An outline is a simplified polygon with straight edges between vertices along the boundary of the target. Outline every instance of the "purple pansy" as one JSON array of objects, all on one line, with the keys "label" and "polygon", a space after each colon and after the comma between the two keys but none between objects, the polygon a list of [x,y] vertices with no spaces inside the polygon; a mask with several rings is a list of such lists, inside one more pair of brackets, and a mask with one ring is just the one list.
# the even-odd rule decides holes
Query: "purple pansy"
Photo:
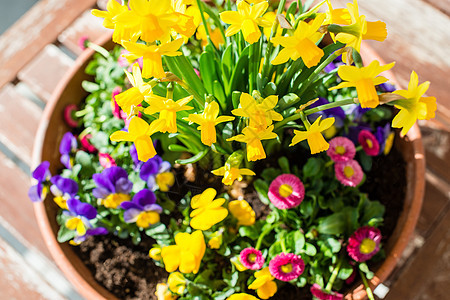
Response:
[{"label": "purple pansy", "polygon": [[54,196],[54,200],[60,207],[64,209],[68,209],[66,202],[69,198],[74,198],[78,191],[78,186],[77,182],[71,179],[63,177],[59,175],[55,175],[57,176],[52,177],[50,181],[51,181],[52,185],[50,188],[51,191]]},{"label": "purple pansy", "polygon": [[113,166],[104,170],[99,174],[94,174],[93,179],[97,187],[93,191],[93,196],[97,198],[102,199],[102,203],[105,207],[112,208],[117,208],[119,204],[130,199],[128,195],[132,190],[133,184],[128,178],[127,172],[122,168],[117,166]]},{"label": "purple pansy", "polygon": [[78,199],[72,198],[67,200],[67,204],[68,210],[64,210],[62,214],[66,217],[65,226],[70,230],[76,230],[77,236],[81,237],[87,234],[87,230],[93,229],[93,226],[90,222],[90,220],[95,219],[97,215],[97,210],[90,204],[82,202]]},{"label": "purple pansy", "polygon": [[162,208],[156,202],[156,196],[152,191],[147,189],[143,189],[136,194],[131,201],[126,201],[121,203],[120,206],[121,208],[125,209],[124,216],[124,221],[127,223],[132,223],[136,222],[139,227],[147,228],[149,226],[158,222],[159,222],[159,215],[162,211]]},{"label": "purple pansy", "polygon": [[96,227],[98,228],[87,229],[85,234],[81,236],[75,236],[72,241],[69,242],[73,245],[78,245],[85,241],[89,236],[101,235],[105,235],[109,233],[109,232],[106,228],[102,227]]},{"label": "purple pansy", "polygon": [[342,55],[340,55],[335,59],[331,62],[331,63],[327,65],[324,69],[325,72],[329,73],[333,71],[339,67],[340,66],[344,64],[342,61]]},{"label": "purple pansy", "polygon": [[[344,125],[344,121],[346,116],[344,110],[340,107],[336,107],[334,108],[327,109],[325,110],[317,113],[311,114],[311,121],[313,121],[319,117],[321,115],[325,118],[334,117],[335,121],[334,126],[338,127],[339,128],[343,126]],[[318,97],[320,98],[309,107],[312,108],[331,103],[326,99],[321,97]]]},{"label": "purple pansy", "polygon": [[129,152],[134,164],[135,168],[133,169],[138,170],[142,167],[143,162],[138,159],[138,156],[136,148],[134,144],[135,143],[133,143],[130,148]]},{"label": "purple pansy", "polygon": [[76,150],[78,145],[76,139],[71,132],[66,132],[63,137],[61,141],[59,149],[61,156],[60,160],[63,165],[68,169],[72,169],[72,162],[71,164],[70,154]]},{"label": "purple pansy", "polygon": [[[156,155],[150,159],[146,162],[142,164],[140,171],[140,178],[147,182],[147,186],[153,191],[158,190],[157,179],[157,175],[162,173],[169,172],[171,168],[170,162],[164,161],[160,156]],[[164,189],[159,188],[163,191]]]},{"label": "purple pansy", "polygon": [[390,123],[387,123],[384,127],[382,126],[378,126],[375,133],[375,136],[380,146],[380,149],[379,154],[383,153],[386,145],[386,141],[391,133],[391,130]]},{"label": "purple pansy", "polygon": [[380,91],[385,92],[392,92],[396,90],[396,89],[395,85],[392,84],[388,82],[384,83],[383,83],[377,86],[378,87]]},{"label": "purple pansy", "polygon": [[28,194],[29,197],[32,202],[42,202],[46,195],[46,188],[43,183],[48,180],[50,179],[51,175],[49,169],[50,164],[47,160],[38,165],[36,168],[32,173],[32,177],[37,180],[37,184],[30,187]]}]

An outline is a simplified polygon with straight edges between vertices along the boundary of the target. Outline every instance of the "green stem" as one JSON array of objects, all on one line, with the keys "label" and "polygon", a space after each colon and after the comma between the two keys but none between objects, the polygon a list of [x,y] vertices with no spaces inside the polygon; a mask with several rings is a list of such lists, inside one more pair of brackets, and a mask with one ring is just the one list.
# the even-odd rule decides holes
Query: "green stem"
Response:
[{"label": "green stem", "polygon": [[299,119],[300,119],[300,114],[296,114],[281,120],[283,121],[277,122],[274,126],[274,131],[283,126],[289,122],[291,121],[295,121]]},{"label": "green stem", "polygon": [[305,116],[306,115],[310,115],[314,113],[337,107],[341,107],[341,106],[353,104],[355,103],[353,98],[349,99],[341,100],[338,101],[326,104],[310,109],[304,111]]},{"label": "green stem", "polygon": [[311,126],[310,122],[309,121],[304,113],[305,112],[300,112],[300,118],[304,124],[307,130],[309,130]]},{"label": "green stem", "polygon": [[340,270],[343,260],[343,256],[341,255],[333,271],[327,284],[325,288],[326,291],[330,292],[332,289],[334,282],[336,279]]},{"label": "green stem", "polygon": [[254,43],[250,45],[249,54],[249,94],[252,94],[254,87],[256,77],[254,73],[254,69],[255,59],[256,50],[255,43]]},{"label": "green stem", "polygon": [[202,19],[203,25],[205,29],[205,32],[207,36],[208,43],[217,51],[217,50],[211,39],[209,29],[208,30],[206,19],[204,15],[204,11],[203,2],[200,0],[196,0],[200,13]]},{"label": "green stem", "polygon": [[304,64],[302,59],[299,58],[290,65],[287,71],[288,72],[283,73],[277,85],[278,86],[277,90],[278,94],[286,94],[286,91],[290,84],[293,78],[293,75],[297,72],[302,69],[302,65]]},{"label": "green stem", "polygon": [[296,20],[295,25],[294,23],[294,28],[298,28],[297,27],[300,21],[304,20],[310,17],[317,12],[317,11],[320,7],[321,6],[327,1],[325,0],[323,0],[312,8],[310,9],[306,12],[301,14]]},{"label": "green stem", "polygon": [[280,225],[280,223],[275,223],[262,232],[257,241],[255,248],[256,250],[260,250],[258,249],[260,248],[263,238],[276,227]]},{"label": "green stem", "polygon": [[375,300],[374,296],[366,278],[365,274],[360,270],[359,271],[360,275],[364,284],[368,298],[370,300]]}]

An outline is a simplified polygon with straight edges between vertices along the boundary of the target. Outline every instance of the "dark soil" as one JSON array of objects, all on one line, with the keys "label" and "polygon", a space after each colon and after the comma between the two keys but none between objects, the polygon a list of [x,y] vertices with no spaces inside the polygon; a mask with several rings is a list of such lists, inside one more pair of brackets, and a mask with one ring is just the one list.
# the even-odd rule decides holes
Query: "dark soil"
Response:
[{"label": "dark soil", "polygon": [[[92,237],[80,245],[77,251],[85,263],[92,271],[96,280],[120,299],[156,299],[155,292],[157,283],[168,276],[165,270],[156,266],[148,256],[148,251],[152,246],[153,242],[150,238],[144,239],[138,247],[127,240],[121,240],[111,235],[103,236]],[[394,148],[388,156],[381,156],[374,158],[372,170],[367,175],[368,179],[362,187],[362,191],[369,194],[369,198],[380,201],[387,208],[384,220],[384,226],[380,228],[384,237],[389,237],[394,230],[399,216],[402,210],[406,190],[406,165],[401,154]],[[199,193],[207,186],[221,190],[222,186],[219,181],[211,180],[211,177],[200,169],[191,169],[182,167],[176,169],[176,186],[168,195],[173,200],[179,200],[188,190],[194,195]],[[294,300],[313,299],[308,288],[300,289],[288,284],[281,288],[272,299]],[[265,218],[267,210],[265,205],[258,200],[256,192],[244,186],[245,197],[252,205],[256,213],[256,218]],[[258,174],[266,165],[255,166],[255,172],[259,168]],[[302,156],[297,154],[297,161]],[[188,173],[193,173],[197,176],[192,176]]]}]

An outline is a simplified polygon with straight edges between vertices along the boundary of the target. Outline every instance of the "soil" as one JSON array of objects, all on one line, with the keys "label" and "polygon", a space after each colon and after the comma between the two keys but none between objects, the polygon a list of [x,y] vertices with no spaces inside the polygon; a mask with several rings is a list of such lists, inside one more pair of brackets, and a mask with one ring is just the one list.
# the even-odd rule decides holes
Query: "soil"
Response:
[{"label": "soil", "polygon": [[[164,269],[156,266],[147,254],[154,242],[150,238],[144,239],[137,247],[127,240],[121,240],[111,235],[92,237],[78,247],[78,252],[80,256],[93,273],[96,280],[120,299],[157,299],[155,295],[156,285],[162,278],[167,278],[168,275]],[[406,165],[400,153],[394,148],[388,156],[379,156],[374,158],[372,169],[366,176],[372,180],[367,180],[362,187],[362,191],[368,193],[370,199],[376,199],[386,206],[384,225],[380,229],[384,237],[389,237],[395,228],[396,223],[401,212],[406,191]],[[210,180],[209,176],[198,169],[189,169],[196,166],[176,169],[176,187],[168,194],[172,200],[178,199],[188,191],[195,195],[202,191],[198,188],[207,185],[213,186],[220,190],[221,184]],[[308,288],[300,289],[289,284],[281,288],[272,299],[294,300],[313,299]],[[242,189],[246,192],[245,198],[252,204],[258,218],[265,218],[267,209],[265,205],[259,201],[255,192],[243,185]],[[193,172],[198,176],[189,176]],[[392,174],[394,169],[397,174]]]}]

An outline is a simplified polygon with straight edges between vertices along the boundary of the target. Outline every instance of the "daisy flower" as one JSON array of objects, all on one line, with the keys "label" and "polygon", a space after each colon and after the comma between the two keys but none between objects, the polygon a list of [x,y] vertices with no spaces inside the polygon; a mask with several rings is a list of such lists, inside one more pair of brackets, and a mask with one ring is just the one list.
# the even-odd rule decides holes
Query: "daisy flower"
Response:
[{"label": "daisy flower", "polygon": [[335,164],[335,173],[336,177],[343,185],[348,186],[354,187],[358,185],[362,181],[364,174],[359,163],[355,160],[350,160],[346,162],[339,162]]},{"label": "daisy flower", "polygon": [[297,278],[304,272],[305,266],[304,262],[301,258],[301,256],[290,253],[280,253],[272,259],[269,263],[269,269],[271,274],[277,279],[288,282]]},{"label": "daisy flower", "polygon": [[358,135],[358,142],[360,143],[367,155],[372,156],[377,156],[379,153],[380,149],[380,145],[378,141],[374,135],[369,131],[367,130],[361,130],[359,134]]},{"label": "daisy flower", "polygon": [[287,209],[292,208],[297,206],[301,203],[304,198],[305,192],[303,184],[297,176],[290,174],[283,174],[279,176],[270,184],[268,196],[270,200],[277,208],[282,209]]},{"label": "daisy flower", "polygon": [[347,247],[347,251],[349,255],[353,259],[358,262],[363,262],[368,260],[372,258],[380,249],[380,244],[382,236],[381,233],[377,228],[369,226],[365,226],[356,230],[350,238]]},{"label": "daisy flower", "polygon": [[331,139],[329,143],[330,145],[329,149],[327,151],[327,155],[335,162],[343,162],[348,161],[353,159],[356,153],[356,150],[354,145],[352,141],[349,139],[345,137],[336,137],[332,139]]},{"label": "daisy flower", "polygon": [[343,295],[339,293],[330,291],[327,291],[323,289],[316,283],[311,286],[310,290],[313,296],[321,300],[341,300],[343,299]]},{"label": "daisy flower", "polygon": [[258,250],[251,247],[242,250],[240,254],[240,262],[248,269],[254,270],[258,270],[261,269],[265,261],[264,257],[262,256],[262,252]]}]

